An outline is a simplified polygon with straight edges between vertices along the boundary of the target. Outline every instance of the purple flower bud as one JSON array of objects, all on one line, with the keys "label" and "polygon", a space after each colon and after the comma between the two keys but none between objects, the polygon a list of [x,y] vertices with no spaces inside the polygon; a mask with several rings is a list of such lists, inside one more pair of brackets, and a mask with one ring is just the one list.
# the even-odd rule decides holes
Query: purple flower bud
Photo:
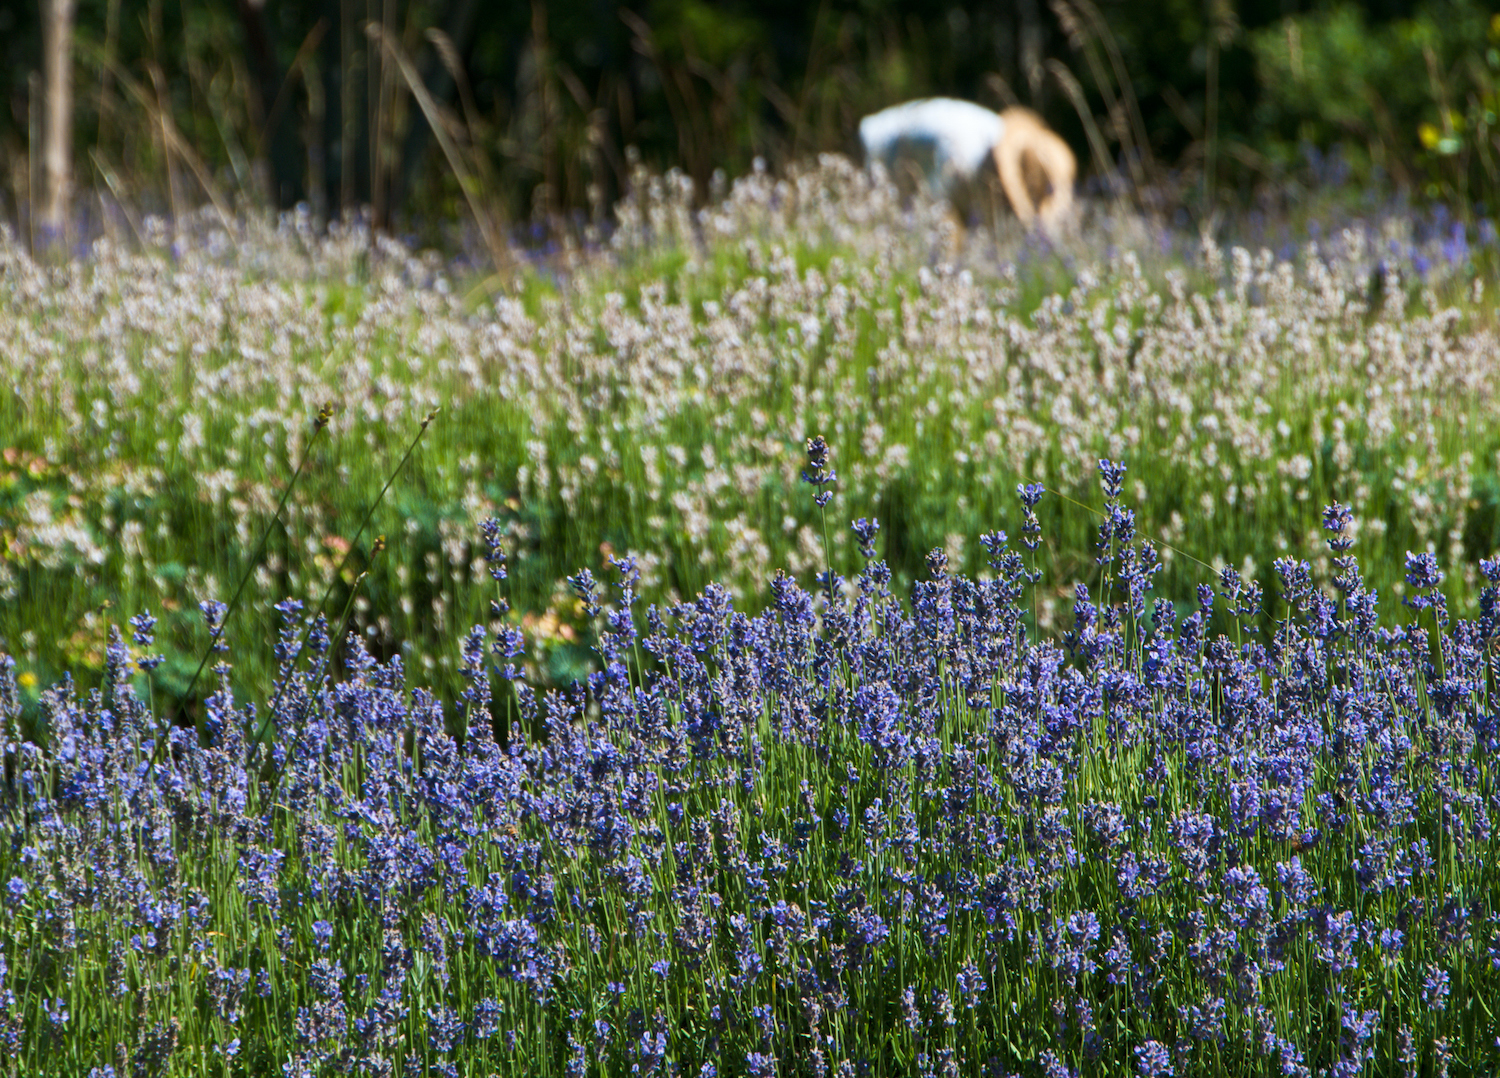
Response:
[{"label": "purple flower bud", "polygon": [[1113,501],[1118,499],[1123,487],[1123,482],[1126,472],[1126,466],[1122,463],[1113,462],[1107,459],[1101,459],[1098,463],[1098,468],[1104,493],[1107,501]]},{"label": "purple flower bud", "polygon": [[874,556],[874,546],[875,538],[879,530],[879,522],[865,518],[860,518],[850,525],[856,536],[861,554],[864,558],[869,559]]}]

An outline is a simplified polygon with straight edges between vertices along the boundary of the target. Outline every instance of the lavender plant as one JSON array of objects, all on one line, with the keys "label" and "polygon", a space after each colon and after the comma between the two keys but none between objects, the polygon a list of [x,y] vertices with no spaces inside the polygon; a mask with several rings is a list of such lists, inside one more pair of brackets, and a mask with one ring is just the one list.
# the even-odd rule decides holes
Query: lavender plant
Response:
[{"label": "lavender plant", "polygon": [[[270,638],[276,601],[332,594],[375,655],[401,650],[409,670],[450,703],[469,686],[452,636],[487,617],[473,519],[499,517],[511,555],[506,627],[526,634],[521,664],[536,683],[566,684],[586,667],[588,627],[562,577],[609,546],[636,553],[643,598],[666,605],[718,581],[749,614],[770,594],[770,571],[858,573],[857,537],[823,522],[810,499],[795,500],[804,432],[819,429],[838,447],[839,499],[878,520],[897,591],[923,577],[928,551],[942,546],[954,574],[982,573],[988,555],[971,541],[1006,516],[1014,484],[1043,473],[1059,495],[1090,497],[1093,459],[1129,457],[1134,468],[1120,495],[1161,549],[1160,591],[1188,608],[1201,570],[1175,551],[1234,568],[1279,616],[1279,556],[1328,572],[1317,510],[1335,500],[1354,509],[1370,581],[1394,602],[1405,594],[1404,551],[1436,555],[1451,608],[1471,613],[1483,583],[1475,566],[1500,537],[1494,299],[1481,265],[1498,249],[1493,230],[1428,229],[1408,212],[1390,212],[1307,237],[1272,227],[1237,248],[1098,214],[1074,248],[1044,253],[1017,234],[975,235],[953,263],[942,208],[901,199],[840,157],[776,176],[757,171],[702,208],[677,178],[641,178],[612,238],[475,290],[454,266],[343,221],[319,232],[307,217],[146,221],[140,245],[103,241],[72,265],[36,264],[12,236],[0,241],[0,643],[18,659],[28,715],[41,687],[70,671],[83,692],[101,684],[108,638],[102,604],[158,616],[157,698],[202,696],[193,674],[206,650],[199,601],[231,601],[239,581],[249,581],[225,631]],[[1094,526],[1055,499],[1040,508],[1054,541],[1026,556],[1048,576],[1028,595],[1037,620],[1062,629],[1079,579],[1098,594],[1103,567],[1088,566]],[[380,496],[404,445],[391,433],[444,407],[390,502]],[[248,649],[233,667],[242,693],[273,680],[276,664]],[[392,545],[355,592],[368,544],[353,535],[372,511],[366,538],[385,533]],[[320,435],[305,420],[329,399],[341,407]]]},{"label": "lavender plant", "polygon": [[[1500,559],[1484,561],[1478,617],[1458,618],[1442,605],[1437,567],[1418,553],[1408,563],[1409,618],[1382,626],[1352,547],[1355,518],[1340,504],[1323,513],[1337,574],[1327,585],[1299,561],[1281,564],[1288,609],[1270,634],[1217,632],[1261,618],[1256,596],[1231,569],[1186,612],[1153,594],[1155,555],[1119,498],[1125,469],[1105,460],[1104,588],[1077,591],[1073,627],[1056,641],[1028,616],[1041,488],[1023,487],[1023,550],[995,531],[981,538],[990,570],[981,580],[950,572],[940,550],[903,603],[867,520],[853,525],[865,563],[855,579],[808,593],[785,573],[773,578],[761,613],[742,612],[722,585],[635,618],[636,568],[621,558],[616,592],[582,569],[570,581],[598,631],[596,672],[571,688],[538,690],[513,664],[515,641],[479,625],[462,642],[466,729],[394,659],[379,663],[352,633],[343,678],[326,677],[327,632],[304,634],[299,604],[282,604],[274,708],[262,716],[229,693],[231,652],[220,655],[203,731],[159,725],[130,676],[152,642],[150,618],[135,619],[135,651],[112,629],[103,686],[82,695],[66,680],[41,695],[50,735],[44,745],[22,737],[14,660],[0,655],[0,716],[7,728],[0,812],[12,840],[0,847],[0,1074],[450,1074],[918,1075],[1491,1074],[1500,1064],[1491,1002],[1500,992],[1500,910],[1496,910],[1494,645],[1500,630]],[[510,680],[518,720],[499,738],[487,720],[490,678]],[[507,579],[496,523],[480,535],[494,582]],[[246,735],[264,718],[269,746]],[[164,735],[161,767],[145,766]]]}]

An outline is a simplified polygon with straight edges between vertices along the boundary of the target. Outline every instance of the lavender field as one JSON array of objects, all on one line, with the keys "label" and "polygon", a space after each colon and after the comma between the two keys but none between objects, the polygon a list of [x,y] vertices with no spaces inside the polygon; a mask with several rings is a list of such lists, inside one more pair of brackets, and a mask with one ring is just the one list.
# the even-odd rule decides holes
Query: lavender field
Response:
[{"label": "lavender field", "polygon": [[1500,625],[1500,489],[1493,233],[1391,213],[1279,250],[1215,247],[1100,209],[1073,248],[1042,252],[1018,234],[957,239],[938,206],[907,207],[837,157],[781,179],[753,173],[700,212],[674,176],[641,185],[616,230],[486,279],[356,229],[203,219],[52,268],[1,242],[0,719],[6,724],[0,867],[0,1074],[1193,1075],[1488,1075],[1500,1068],[1500,911],[1496,905],[1494,652]]}]

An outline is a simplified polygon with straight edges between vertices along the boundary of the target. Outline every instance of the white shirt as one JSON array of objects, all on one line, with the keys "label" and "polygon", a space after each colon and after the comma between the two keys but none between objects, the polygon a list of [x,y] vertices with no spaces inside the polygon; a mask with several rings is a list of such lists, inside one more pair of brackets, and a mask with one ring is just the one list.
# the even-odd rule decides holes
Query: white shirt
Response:
[{"label": "white shirt", "polygon": [[879,161],[889,169],[900,158],[911,158],[924,166],[929,184],[938,193],[948,193],[958,180],[975,176],[990,157],[1003,132],[1005,123],[997,113],[978,105],[950,98],[932,98],[903,103],[865,117],[860,121],[860,137],[868,162]]}]

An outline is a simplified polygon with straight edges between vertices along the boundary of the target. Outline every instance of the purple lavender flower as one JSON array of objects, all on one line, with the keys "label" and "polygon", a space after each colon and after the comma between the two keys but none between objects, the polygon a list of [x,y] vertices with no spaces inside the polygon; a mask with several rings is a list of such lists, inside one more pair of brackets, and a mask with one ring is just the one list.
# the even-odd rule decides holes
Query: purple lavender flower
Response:
[{"label": "purple lavender flower", "polygon": [[1034,510],[1045,492],[1045,487],[1041,484],[1034,483],[1018,485],[1017,490],[1023,505],[1024,514],[1022,532],[1022,543],[1028,550],[1035,551],[1040,546],[1041,524]]},{"label": "purple lavender flower", "polygon": [[1210,1043],[1222,1046],[1225,1042],[1224,1021],[1227,1009],[1227,1001],[1221,996],[1206,994],[1199,1005],[1178,1006],[1179,1021],[1186,1027],[1187,1035],[1193,1041]]},{"label": "purple lavender flower", "polygon": [[751,1007],[751,1017],[758,1029],[762,1043],[771,1044],[775,1037],[777,1026],[774,1009],[766,1004],[761,1004]]},{"label": "purple lavender flower", "polygon": [[938,948],[949,932],[948,916],[949,908],[947,897],[937,887],[925,882],[920,886],[921,897],[918,913],[918,928],[922,935],[925,944],[930,948]]},{"label": "purple lavender flower", "polygon": [[495,1036],[499,1031],[499,1024],[502,1012],[499,1003],[491,997],[484,997],[475,1006],[472,1023],[473,1034],[478,1039],[487,1040]]},{"label": "purple lavender flower", "polygon": [[920,1034],[922,1026],[921,1015],[917,1008],[915,988],[908,984],[902,989],[901,1000],[903,1019],[908,1031],[913,1034]]},{"label": "purple lavender flower", "polygon": [[1380,1011],[1372,1009],[1361,1011],[1352,1009],[1343,1013],[1342,1022],[1344,1032],[1341,1038],[1341,1047],[1345,1054],[1343,1061],[1352,1075],[1364,1073],[1364,1064],[1375,1058],[1375,1051],[1372,1043],[1378,1034],[1380,1026]]},{"label": "purple lavender flower", "polygon": [[882,684],[866,684],[856,690],[852,711],[858,716],[860,739],[872,749],[872,762],[877,769],[885,770],[898,769],[904,766],[911,757],[911,739],[901,712],[901,700],[890,687]]},{"label": "purple lavender flower", "polygon": [[568,1055],[565,1065],[565,1078],[585,1078],[588,1071],[588,1047],[579,1040],[574,1032],[569,1030],[567,1034],[567,1043]]},{"label": "purple lavender flower", "polygon": [[993,570],[1001,571],[1003,563],[1002,559],[1007,549],[1008,537],[1004,531],[993,531],[980,535],[980,542],[987,555],[988,563]]},{"label": "purple lavender flower", "polygon": [[1069,914],[1066,920],[1059,920],[1048,938],[1049,961],[1070,982],[1080,974],[1093,972],[1098,967],[1091,954],[1100,936],[1100,925],[1097,915],[1091,911],[1085,910]]},{"label": "purple lavender flower", "polygon": [[503,526],[497,518],[490,517],[480,523],[481,534],[485,547],[485,557],[491,577],[498,583],[507,579],[507,560],[502,545],[502,534]]},{"label": "purple lavender flower", "polygon": [[[129,619],[132,628],[134,645],[141,648],[149,648],[154,642],[154,632],[157,621],[150,613],[144,611]],[[143,672],[149,673],[158,667],[165,659],[160,654],[155,656],[143,655],[135,661]]]},{"label": "purple lavender flower", "polygon": [[1170,822],[1170,830],[1173,844],[1177,850],[1190,882],[1199,887],[1207,886],[1209,879],[1209,869],[1220,845],[1220,835],[1217,821],[1212,815],[1184,812]]},{"label": "purple lavender flower", "polygon": [[165,1070],[168,1062],[177,1049],[180,1032],[180,1022],[176,1017],[168,1021],[156,1023],[151,1030],[144,1038],[133,1062],[146,1074],[160,1073]]},{"label": "purple lavender flower", "polygon": [[1231,867],[1224,875],[1223,909],[1236,931],[1247,941],[1265,930],[1271,903],[1270,891],[1262,883],[1258,871],[1251,865]]},{"label": "purple lavender flower", "polygon": [[1124,478],[1127,470],[1123,463],[1113,462],[1107,459],[1100,459],[1097,465],[1106,501],[1118,500],[1122,491]]},{"label": "purple lavender flower", "polygon": [[320,612],[314,618],[308,632],[308,647],[313,654],[320,656],[326,653],[330,645],[330,639],[328,629],[328,622],[326,616]]},{"label": "purple lavender flower", "polygon": [[1278,879],[1285,899],[1297,908],[1305,907],[1314,902],[1320,891],[1318,883],[1305,867],[1300,856],[1293,856],[1290,861],[1280,863],[1276,866]]},{"label": "purple lavender flower", "polygon": [[1405,604],[1417,611],[1440,605],[1441,597],[1433,594],[1444,579],[1444,574],[1439,570],[1435,553],[1414,554],[1407,550],[1406,557],[1406,583],[1418,593],[1406,598]]},{"label": "purple lavender flower", "polygon": [[1042,1052],[1038,1060],[1042,1064],[1044,1078],[1078,1078],[1078,1072],[1069,1067],[1053,1051],[1047,1050]]},{"label": "purple lavender flower", "polygon": [[1134,1049],[1137,1062],[1137,1072],[1141,1078],[1171,1078],[1175,1073],[1168,1050],[1160,1041],[1149,1040]]},{"label": "purple lavender flower", "polygon": [[583,568],[576,574],[567,578],[567,582],[579,600],[583,603],[586,614],[591,619],[597,617],[602,608],[600,603],[595,578],[589,569]]},{"label": "purple lavender flower", "polygon": [[1329,965],[1333,974],[1339,977],[1346,969],[1358,968],[1358,962],[1353,950],[1361,935],[1353,912],[1346,910],[1337,912],[1320,911],[1315,924],[1319,958]]},{"label": "purple lavender flower", "polygon": [[764,969],[764,960],[754,935],[754,928],[748,918],[741,914],[733,914],[730,919],[731,933],[734,939],[736,960],[740,971],[731,977],[731,984],[738,990],[755,982]]},{"label": "purple lavender flower", "polygon": [[1446,1010],[1450,987],[1450,974],[1436,964],[1429,964],[1425,971],[1422,992],[1423,1003],[1429,1008],[1436,1011]]},{"label": "purple lavender flower", "polygon": [[1118,986],[1128,984],[1132,975],[1136,969],[1127,935],[1117,928],[1113,933],[1111,945],[1104,955],[1105,975],[1105,983]]},{"label": "purple lavender flower", "polygon": [[1273,562],[1273,567],[1280,579],[1283,596],[1288,606],[1299,612],[1306,609],[1311,598],[1316,592],[1316,587],[1312,579],[1310,564],[1305,560],[1299,560],[1289,557],[1280,557]]},{"label": "purple lavender flower", "polygon": [[953,1028],[957,1023],[953,1000],[949,993],[942,989],[934,988],[931,997],[933,1010],[937,1017],[938,1022],[945,1028]]},{"label": "purple lavender flower", "polygon": [[818,491],[815,497],[815,503],[820,509],[826,506],[833,496],[831,486],[836,480],[836,473],[828,467],[829,448],[822,436],[816,436],[807,440],[806,447],[809,467],[804,469],[801,474],[802,481],[814,486]]},{"label": "purple lavender flower", "polygon": [[446,1054],[452,1051],[462,1040],[467,1024],[460,1019],[457,1013],[447,1007],[440,1007],[427,1013],[429,1046],[434,1053]]},{"label": "purple lavender flower", "polygon": [[250,900],[252,908],[257,904],[264,904],[274,915],[280,908],[279,871],[286,854],[280,850],[267,851],[250,847],[241,855],[238,866],[241,874],[240,889]]},{"label": "purple lavender flower", "polygon": [[657,1028],[643,1032],[637,1046],[632,1050],[639,1062],[632,1066],[632,1073],[639,1073],[643,1075],[649,1075],[657,1072],[665,1060],[668,1046],[668,1039],[663,1020],[659,1022]]},{"label": "purple lavender flower", "polygon": [[205,600],[200,602],[199,607],[213,642],[212,651],[217,654],[227,653],[229,645],[222,639],[223,631],[223,622],[227,609],[226,604],[215,600]]},{"label": "purple lavender flower", "polygon": [[873,909],[867,906],[862,906],[848,912],[848,923],[851,936],[859,945],[864,953],[878,950],[890,936],[890,928],[884,919]]},{"label": "purple lavender flower", "polygon": [[988,986],[979,968],[971,962],[966,962],[956,975],[956,981],[959,994],[966,1008],[971,1010],[977,1006],[980,998]]},{"label": "purple lavender flower", "polygon": [[239,1008],[250,979],[250,971],[246,969],[226,968],[213,968],[209,970],[207,979],[210,997],[213,1002],[216,1013],[228,1023],[232,1025],[239,1020]]},{"label": "purple lavender flower", "polygon": [[868,560],[874,557],[874,543],[880,527],[878,520],[872,520],[865,518],[860,518],[850,525],[856,536],[861,556]]},{"label": "purple lavender flower", "polygon": [[641,578],[640,570],[634,556],[614,556],[610,562],[619,576],[620,598],[618,605],[607,614],[606,621],[614,649],[626,648],[637,639],[637,632],[632,608],[636,600]]},{"label": "purple lavender flower", "polygon": [[1331,551],[1341,554],[1353,547],[1353,539],[1347,533],[1353,521],[1353,514],[1349,508],[1338,503],[1334,503],[1324,507],[1322,529],[1331,533],[1328,543]]},{"label": "purple lavender flower", "polygon": [[335,998],[341,995],[341,985],[345,976],[345,971],[340,963],[323,958],[319,958],[312,963],[308,973],[308,984],[315,994],[330,998]]},{"label": "purple lavender flower", "polygon": [[277,643],[273,646],[273,654],[278,666],[282,668],[282,677],[289,677],[291,673],[289,664],[295,659],[301,648],[298,629],[303,603],[299,600],[288,598],[276,603],[273,609],[280,615],[280,626]]}]

